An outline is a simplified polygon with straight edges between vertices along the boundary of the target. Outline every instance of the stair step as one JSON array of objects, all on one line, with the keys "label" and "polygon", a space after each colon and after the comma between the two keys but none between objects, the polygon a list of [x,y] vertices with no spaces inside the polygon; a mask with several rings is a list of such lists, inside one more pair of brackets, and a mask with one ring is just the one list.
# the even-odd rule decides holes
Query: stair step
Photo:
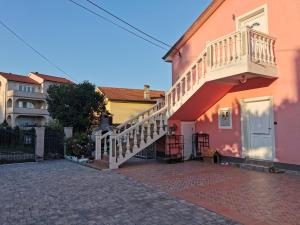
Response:
[{"label": "stair step", "polygon": [[239,167],[244,169],[257,171],[260,172],[269,172],[269,170],[271,166],[258,165],[256,164],[241,163],[240,165],[239,163]]},{"label": "stair step", "polygon": [[246,159],[245,162],[245,164],[249,164],[256,165],[260,166],[271,167],[273,166],[273,162],[271,161],[260,160],[250,159]]},{"label": "stair step", "polygon": [[100,160],[94,160],[92,163],[88,163],[87,166],[92,168],[100,170],[107,169],[109,168],[109,164],[108,160],[104,159]]}]

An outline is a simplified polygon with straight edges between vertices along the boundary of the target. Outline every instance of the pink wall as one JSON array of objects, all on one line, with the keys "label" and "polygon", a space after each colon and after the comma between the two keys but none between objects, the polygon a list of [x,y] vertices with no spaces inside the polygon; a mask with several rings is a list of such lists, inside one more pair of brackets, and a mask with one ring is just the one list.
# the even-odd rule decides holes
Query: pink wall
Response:
[{"label": "pink wall", "polygon": [[[276,152],[276,158],[281,162],[296,164],[300,164],[300,105],[299,101],[300,91],[300,12],[300,1],[272,0],[243,0],[242,5],[240,0],[226,0],[206,22],[181,49],[181,58],[177,56],[174,57],[172,66],[173,70],[173,82],[177,79],[178,74],[182,73],[186,68],[204,48],[206,41],[213,40],[221,36],[229,33],[235,31],[235,22],[233,19],[233,14],[237,17],[265,4],[267,4],[268,10],[268,18],[269,34],[277,38],[275,46],[276,57],[279,73],[279,78],[273,82],[261,79],[249,81],[246,84],[236,87],[229,93],[213,105],[210,109],[197,120],[196,130],[210,133],[212,147],[220,149],[224,155],[241,157],[241,135],[240,112],[239,100],[243,98],[247,98],[263,96],[274,96],[274,108],[275,120],[279,123],[275,126]],[[222,130],[218,129],[217,111],[219,107],[232,107],[233,111],[233,129],[229,130]],[[201,95],[194,103],[201,104]],[[187,115],[190,110],[186,110]]]}]

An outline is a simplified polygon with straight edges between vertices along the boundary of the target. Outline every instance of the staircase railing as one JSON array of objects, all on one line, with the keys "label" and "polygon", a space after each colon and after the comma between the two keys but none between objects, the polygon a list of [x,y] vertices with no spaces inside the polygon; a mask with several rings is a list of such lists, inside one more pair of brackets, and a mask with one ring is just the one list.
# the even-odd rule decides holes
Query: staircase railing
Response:
[{"label": "staircase railing", "polygon": [[115,130],[113,132],[110,136],[109,143],[109,160],[110,168],[118,168],[118,166],[157,140],[161,137],[166,134],[167,130],[167,123],[166,116],[167,106],[159,110],[148,117],[137,123],[132,126],[121,133],[117,134]]},{"label": "staircase railing", "polygon": [[[115,132],[118,134],[129,128],[133,125],[143,120],[158,111],[165,106],[165,102],[163,99],[159,99],[155,105],[154,105],[150,108],[139,113],[135,116],[131,118],[114,128]],[[108,156],[108,151],[109,147],[108,145],[108,141],[110,137],[113,133],[111,130],[104,134],[103,135],[101,130],[95,134],[96,143],[96,147],[95,158],[97,159],[101,159]]]}]

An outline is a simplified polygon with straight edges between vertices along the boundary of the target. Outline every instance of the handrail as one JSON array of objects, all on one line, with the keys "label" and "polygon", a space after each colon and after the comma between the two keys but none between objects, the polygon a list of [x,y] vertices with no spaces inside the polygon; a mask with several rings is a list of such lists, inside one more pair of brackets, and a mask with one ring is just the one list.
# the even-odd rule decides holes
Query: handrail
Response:
[{"label": "handrail", "polygon": [[158,102],[150,108],[143,111],[139,113],[133,117],[124,122],[116,127],[117,129],[121,129],[122,127],[126,125],[130,122],[143,115],[144,114],[145,114],[153,109],[157,106],[160,106],[158,105],[162,103],[160,102]]},{"label": "handrail", "polygon": [[191,69],[193,69],[196,63],[207,53],[206,48],[199,54],[199,56],[191,63],[191,67],[190,65],[182,74],[184,74],[178,78],[178,79],[166,93],[165,96],[166,99],[167,97],[173,90],[182,80],[183,79],[184,79],[186,74],[188,74]]},{"label": "handrail", "polygon": [[269,35],[265,33],[252,29],[247,27],[246,30],[252,32],[250,33],[254,33],[268,38],[274,40],[278,39],[277,38]]},{"label": "handrail", "polygon": [[167,110],[167,106],[165,106],[162,108],[158,111],[157,111],[150,116],[135,124],[129,128],[125,130],[117,135],[116,134],[116,138],[120,138],[118,137],[122,136],[127,133],[139,126],[142,125],[142,124],[156,116],[158,114],[160,114]]},{"label": "handrail", "polygon": [[[160,102],[158,101],[157,103],[150,108],[143,111],[139,113],[135,116],[129,119],[116,127],[116,129],[120,130],[120,129],[124,127],[128,124],[133,121],[137,118],[148,112],[149,112],[155,108],[155,107],[160,106],[158,105],[163,103],[164,102]],[[101,139],[105,138],[113,133],[111,132],[113,131],[108,131],[108,132],[101,136]]]}]

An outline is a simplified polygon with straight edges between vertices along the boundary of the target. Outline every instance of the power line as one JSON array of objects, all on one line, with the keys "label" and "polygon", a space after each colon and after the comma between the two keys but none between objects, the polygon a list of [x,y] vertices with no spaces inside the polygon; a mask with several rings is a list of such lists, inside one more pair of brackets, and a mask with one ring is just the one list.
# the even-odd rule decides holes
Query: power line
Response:
[{"label": "power line", "polygon": [[128,29],[123,26],[118,24],[111,20],[105,17],[90,9],[72,0],[67,0],[79,7],[93,14],[102,19],[127,32],[149,43],[155,46],[164,50],[168,50],[166,48],[146,38],[145,38],[138,34]]},{"label": "power line", "polygon": [[170,48],[172,46],[160,40],[149,34],[145,32],[139,28],[136,28],[138,27],[132,25],[123,19],[119,17],[107,10],[100,6],[94,2],[90,0],[85,0],[96,7],[101,10],[113,17],[129,26],[135,30],[152,39]]},{"label": "power line", "polygon": [[6,24],[0,19],[0,24],[8,31],[18,39],[29,48],[35,52],[38,55],[42,58],[52,66],[57,69],[57,70],[61,72],[72,80],[76,81],[77,83],[76,79],[72,79],[72,77],[66,73],[63,69],[53,62],[47,57],[35,48],[30,44],[23,38],[13,30]]}]

